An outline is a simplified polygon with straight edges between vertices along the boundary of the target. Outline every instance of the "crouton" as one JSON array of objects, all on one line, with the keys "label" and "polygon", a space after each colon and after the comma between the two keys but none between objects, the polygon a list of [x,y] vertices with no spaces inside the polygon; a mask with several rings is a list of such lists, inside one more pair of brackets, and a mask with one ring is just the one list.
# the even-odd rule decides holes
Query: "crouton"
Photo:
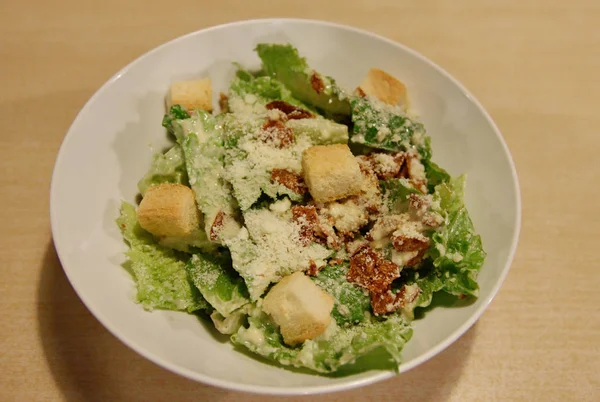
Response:
[{"label": "crouton", "polygon": [[264,299],[263,310],[272,316],[276,324],[278,324],[285,343],[292,346],[303,342],[308,339],[313,339],[324,332],[331,322],[331,311],[334,305],[334,298],[317,285],[302,272],[297,272],[284,278],[271,289]]},{"label": "crouton", "polygon": [[184,185],[166,183],[149,187],[137,210],[137,218],[142,228],[157,236],[187,236],[200,226],[200,221],[199,212],[195,200],[193,191]]},{"label": "crouton", "polygon": [[302,165],[305,182],[312,197],[318,202],[328,202],[359,194],[361,190],[362,176],[358,162],[355,158],[346,144],[335,144],[331,145],[312,146],[304,151],[302,157]]},{"label": "crouton", "polygon": [[176,82],[172,84],[167,100],[167,107],[173,105],[180,104],[189,111],[197,109],[205,110],[211,113],[213,109],[212,100],[212,90],[210,78],[200,79],[201,80]]},{"label": "crouton", "polygon": [[387,104],[393,105],[408,106],[408,101],[406,87],[398,79],[379,69],[371,68],[359,87],[359,92],[362,91],[365,95],[372,96]]}]

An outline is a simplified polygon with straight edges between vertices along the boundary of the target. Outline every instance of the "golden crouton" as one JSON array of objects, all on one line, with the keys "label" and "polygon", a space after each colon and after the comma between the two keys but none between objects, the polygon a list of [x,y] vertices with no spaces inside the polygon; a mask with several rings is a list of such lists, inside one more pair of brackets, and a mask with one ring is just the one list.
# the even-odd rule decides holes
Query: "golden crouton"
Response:
[{"label": "golden crouton", "polygon": [[325,331],[331,322],[331,311],[334,305],[334,298],[317,285],[307,276],[301,272],[297,272],[284,278],[271,289],[264,299],[263,310],[272,316],[276,324],[280,325],[280,330],[286,344],[295,345],[303,342],[308,339],[313,339]]},{"label": "golden crouton", "polygon": [[371,68],[359,87],[359,92],[362,91],[365,95],[372,96],[387,104],[393,105],[408,106],[408,101],[406,87],[399,80],[387,73],[379,69]]},{"label": "golden crouton", "polygon": [[212,88],[210,78],[200,79],[201,80],[176,82],[172,84],[167,101],[167,106],[179,104],[186,108],[189,112],[195,109],[205,110],[211,112],[213,109],[212,100]]},{"label": "golden crouton", "polygon": [[199,213],[195,200],[193,190],[183,185],[166,183],[149,187],[144,196],[137,210],[137,218],[142,228],[157,236],[185,236],[190,235],[193,231],[199,227],[200,222]]},{"label": "golden crouton", "polygon": [[355,158],[346,144],[335,144],[331,145],[314,146],[307,149],[303,152],[302,159],[302,166],[305,181],[311,195],[317,202],[327,202],[359,194],[361,190],[362,178],[360,168],[358,162]]}]

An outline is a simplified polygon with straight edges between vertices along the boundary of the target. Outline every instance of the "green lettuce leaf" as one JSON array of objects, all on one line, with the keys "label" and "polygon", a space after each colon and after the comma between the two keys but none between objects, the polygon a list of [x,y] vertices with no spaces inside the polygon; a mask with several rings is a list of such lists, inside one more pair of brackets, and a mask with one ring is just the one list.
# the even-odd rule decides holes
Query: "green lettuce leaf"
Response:
[{"label": "green lettuce leaf", "polygon": [[[263,76],[255,77],[244,70],[238,70],[237,76],[232,82],[229,89],[229,97],[232,98],[238,97],[245,100],[248,95],[252,95],[258,98],[257,101],[262,104],[266,104],[271,101],[280,100],[301,108],[308,109],[308,107],[292,96],[292,93],[281,82],[274,78],[269,76]],[[238,112],[235,107],[236,103],[230,105],[233,112]]]},{"label": "green lettuce leaf", "polygon": [[138,189],[143,196],[149,186],[165,183],[172,183],[188,185],[188,181],[183,152],[180,146],[176,144],[164,154],[157,154],[155,155],[150,169],[138,183]]},{"label": "green lettuce leaf", "polygon": [[404,113],[399,107],[394,107],[375,100],[358,97],[353,97],[351,101],[353,129],[350,139],[353,143],[365,145],[373,148],[391,151],[405,151],[415,146],[423,159],[429,159],[431,155],[430,140],[426,138],[424,126]]},{"label": "green lettuce leaf", "polygon": [[242,278],[232,269],[230,256],[225,252],[217,254],[194,254],[187,265],[187,271],[189,276],[194,284],[200,291],[203,296],[210,304],[223,318],[227,318],[233,312],[249,302],[247,289]]},{"label": "green lettuce leaf", "polygon": [[311,118],[286,121],[286,126],[292,128],[296,136],[305,136],[309,137],[314,145],[327,145],[340,143],[345,145],[348,141],[349,136],[347,125],[336,123],[330,120],[318,116],[315,118]]},{"label": "green lettuce leaf", "polygon": [[324,334],[312,340],[305,341],[301,346],[292,348],[284,344],[277,327],[264,312],[257,310],[248,317],[248,327],[242,327],[231,338],[233,343],[245,347],[253,352],[285,366],[291,366],[308,369],[322,373],[329,373],[335,371],[342,366],[352,363],[357,359],[382,348],[388,361],[382,363],[389,367],[389,361],[399,364],[401,360],[401,351],[405,344],[412,337],[412,330],[407,322],[399,315],[391,315],[381,319],[372,318],[357,325],[346,328],[341,328],[334,324],[328,328]]},{"label": "green lettuce leaf", "polygon": [[390,178],[385,180],[380,181],[380,185],[385,201],[390,212],[397,213],[406,212],[408,209],[408,199],[410,194],[422,194],[422,192],[414,187],[406,178]]},{"label": "green lettuce leaf", "polygon": [[450,182],[451,177],[447,171],[439,166],[435,163],[430,160],[422,160],[425,170],[429,190],[432,194],[435,190],[435,187],[440,184]]},{"label": "green lettuce leaf", "polygon": [[432,259],[434,268],[430,274],[429,281],[437,283],[442,282],[444,291],[454,295],[464,295],[477,296],[478,292],[477,276],[485,260],[486,253],[483,249],[481,237],[476,234],[474,227],[464,203],[465,176],[464,175],[435,187],[434,200],[439,200],[441,210],[446,215],[445,224],[432,235],[432,246],[426,255]]},{"label": "green lettuce leaf", "polygon": [[[256,50],[263,63],[263,69],[267,76],[273,77],[280,81],[290,90],[293,97],[310,106],[317,108],[333,118],[339,118],[350,115],[350,107],[347,97],[331,77],[320,75],[310,68],[305,58],[301,57],[296,48],[290,45],[268,44],[258,44]],[[315,80],[320,82],[323,90],[315,90],[313,84]]]},{"label": "green lettuce leaf", "polygon": [[136,282],[137,292],[137,301],[146,309],[184,310],[190,312],[208,309],[209,306],[200,293],[190,282],[185,269],[188,256],[157,244],[151,234],[143,229],[137,221],[135,209],[133,205],[123,202],[121,206],[121,213],[116,222],[130,248],[126,254],[128,258],[127,266],[133,273]]},{"label": "green lettuce leaf", "polygon": [[206,234],[209,238],[214,221],[219,213],[232,217],[236,215],[237,205],[232,195],[230,186],[224,177],[224,153],[222,129],[217,118],[204,111],[197,111],[192,118],[172,122],[178,142],[182,147],[185,158],[187,172],[190,185],[195,194],[196,200],[200,210],[203,214]]},{"label": "green lettuce leaf", "polygon": [[174,105],[169,108],[168,114],[167,112],[163,117],[162,124],[163,128],[164,126],[168,131],[170,133],[175,134],[175,127],[173,123],[178,120],[188,119],[190,116],[186,109],[180,105]]},{"label": "green lettuce leaf", "polygon": [[317,276],[312,278],[314,282],[328,293],[333,296],[335,300],[335,304],[331,314],[338,324],[343,327],[347,327],[370,319],[371,303],[369,292],[354,284],[347,281],[346,276],[348,269],[347,263],[341,265],[327,266],[321,270]]}]

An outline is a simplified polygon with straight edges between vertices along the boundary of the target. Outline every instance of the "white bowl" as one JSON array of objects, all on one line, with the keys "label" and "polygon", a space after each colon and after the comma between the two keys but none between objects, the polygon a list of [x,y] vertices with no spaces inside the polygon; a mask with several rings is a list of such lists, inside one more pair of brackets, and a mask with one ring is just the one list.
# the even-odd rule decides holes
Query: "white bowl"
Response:
[{"label": "white bowl", "polygon": [[413,108],[421,117],[432,139],[434,160],[454,175],[468,173],[466,202],[488,255],[479,278],[480,298],[467,307],[435,309],[414,323],[414,336],[405,349],[401,373],[417,366],[446,348],[474,324],[496,294],[508,272],[518,241],[521,208],[517,175],[507,147],[499,131],[483,108],[465,88],[447,73],[427,59],[406,47],[370,33],[344,26],[316,21],[277,19],[238,22],[195,32],[171,41],[145,54],[120,71],[98,90],[76,117],[63,142],[54,168],[51,191],[51,219],[54,242],[65,272],[81,300],[106,328],[135,351],[167,369],[194,380],[229,389],[272,394],[304,394],[335,391],[361,386],[391,377],[393,372],[371,371],[347,377],[333,378],[294,372],[263,363],[233,349],[230,343],[217,340],[209,323],[203,324],[196,317],[182,313],[162,311],[147,312],[133,302],[134,286],[131,276],[121,266],[126,248],[115,222],[120,200],[133,201],[137,192],[136,183],[149,167],[153,150],[161,149],[168,142],[161,121],[164,110],[164,96],[173,81],[209,75],[213,81],[215,94],[226,90],[234,71],[231,62],[236,61],[251,67],[259,67],[259,60],[253,51],[258,42],[288,42],[296,46],[316,70],[334,77],[345,88],[353,89],[370,67],[378,67],[400,78],[407,85]]}]

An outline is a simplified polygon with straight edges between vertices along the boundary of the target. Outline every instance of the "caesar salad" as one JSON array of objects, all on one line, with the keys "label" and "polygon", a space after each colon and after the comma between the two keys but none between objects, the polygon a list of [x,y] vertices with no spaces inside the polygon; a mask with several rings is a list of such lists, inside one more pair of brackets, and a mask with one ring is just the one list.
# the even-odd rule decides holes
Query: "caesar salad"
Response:
[{"label": "caesar salad", "polygon": [[452,177],[432,160],[431,140],[419,119],[411,113],[406,86],[394,76],[374,67],[369,71],[354,91],[342,90],[335,80],[314,70],[292,45],[264,43],[255,47],[263,68],[252,72],[237,64],[237,72],[226,94],[220,94],[218,108],[213,106],[210,78],[173,83],[167,96],[168,107],[162,122],[174,144],[167,152],[155,156],[151,167],[137,185],[142,198],[138,206],[123,201],[117,222],[129,248],[126,254],[136,285],[136,301],[148,310],[167,309],[202,315],[237,346],[284,366],[302,367],[319,373],[331,373],[377,349],[385,351],[387,358],[398,366],[404,345],[411,339],[415,309],[429,306],[436,291],[460,297],[478,297],[477,277],[486,255],[464,203],[465,176]]}]

